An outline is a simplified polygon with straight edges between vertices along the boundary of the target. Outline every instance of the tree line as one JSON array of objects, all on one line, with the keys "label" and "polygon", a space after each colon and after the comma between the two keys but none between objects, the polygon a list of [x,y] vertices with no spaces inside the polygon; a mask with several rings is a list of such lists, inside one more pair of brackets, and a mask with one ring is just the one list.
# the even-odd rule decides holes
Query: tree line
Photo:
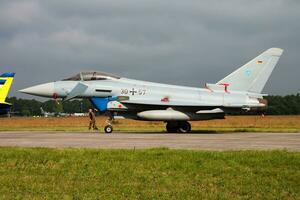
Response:
[{"label": "tree line", "polygon": [[[80,100],[76,100],[59,102],[52,100],[50,100],[43,102],[32,99],[33,100],[24,99],[13,97],[7,99],[7,103],[8,102],[12,104],[11,112],[16,115],[25,116],[32,116],[41,115],[41,106],[44,111],[57,113],[61,112],[70,113],[78,113],[87,112],[89,108],[92,108],[90,101],[86,99]],[[268,115],[300,115],[300,93],[296,94],[281,96],[269,96],[265,97],[268,102],[268,108],[264,113]],[[248,113],[240,113],[242,114],[246,114]],[[250,114],[254,113],[249,113]]]},{"label": "tree line", "polygon": [[90,102],[90,101],[86,99],[80,100],[64,101],[60,101],[48,100],[44,102],[39,101],[34,99],[28,100],[29,99],[24,99],[13,97],[7,99],[7,103],[8,102],[12,104],[11,112],[15,115],[26,116],[34,116],[41,115],[41,108],[46,112],[61,113],[59,112],[70,113],[85,113],[89,110],[88,109],[93,107]]},{"label": "tree line", "polygon": [[300,113],[300,93],[299,93],[295,95],[277,96],[267,96],[264,98],[268,100],[268,107],[266,111],[266,114],[273,115],[299,115]]}]

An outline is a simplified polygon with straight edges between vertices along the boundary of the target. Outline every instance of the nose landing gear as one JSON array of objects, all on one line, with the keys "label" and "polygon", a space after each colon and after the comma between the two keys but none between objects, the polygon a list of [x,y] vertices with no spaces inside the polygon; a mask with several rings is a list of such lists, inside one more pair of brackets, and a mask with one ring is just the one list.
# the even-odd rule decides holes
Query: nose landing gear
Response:
[{"label": "nose landing gear", "polygon": [[175,132],[184,133],[189,133],[191,130],[191,124],[189,122],[185,121],[170,121],[168,122],[167,122],[166,126],[167,132],[172,133],[177,133]]},{"label": "nose landing gear", "polygon": [[113,132],[113,128],[112,123],[114,119],[114,117],[112,113],[108,113],[109,118],[108,119],[106,122],[107,125],[104,127],[104,132],[107,133],[112,133]]},{"label": "nose landing gear", "polygon": [[113,128],[112,125],[106,125],[104,128],[105,133],[112,133],[113,132]]}]

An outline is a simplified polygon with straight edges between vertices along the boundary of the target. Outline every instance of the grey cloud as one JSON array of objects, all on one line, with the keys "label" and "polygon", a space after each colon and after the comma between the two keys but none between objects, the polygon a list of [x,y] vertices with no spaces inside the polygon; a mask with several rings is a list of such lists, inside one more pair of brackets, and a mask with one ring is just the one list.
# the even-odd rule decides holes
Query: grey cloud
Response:
[{"label": "grey cloud", "polygon": [[299,1],[282,0],[244,1],[237,0],[225,1],[196,1],[126,0],[107,1],[51,0],[40,1],[36,0],[13,1],[5,0],[0,2],[0,51],[1,71],[16,71],[17,75],[10,95],[20,95],[16,90],[33,84],[60,79],[83,70],[101,70],[134,78],[176,84],[182,84],[194,86],[203,86],[205,82],[215,82],[257,55],[265,49],[275,46],[285,48],[285,52],[264,91],[271,94],[286,94],[299,92],[299,84],[298,75],[300,71],[298,64],[300,45],[300,12],[300,5]]}]

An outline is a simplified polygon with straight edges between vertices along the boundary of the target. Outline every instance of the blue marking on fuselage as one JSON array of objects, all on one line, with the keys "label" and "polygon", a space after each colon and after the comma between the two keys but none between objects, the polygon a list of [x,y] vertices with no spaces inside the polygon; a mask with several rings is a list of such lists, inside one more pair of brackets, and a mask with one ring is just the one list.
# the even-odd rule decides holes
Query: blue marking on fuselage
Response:
[{"label": "blue marking on fuselage", "polygon": [[0,85],[4,85],[5,84],[6,80],[1,80],[0,78]]},{"label": "blue marking on fuselage", "polygon": [[107,106],[108,102],[112,101],[117,100],[117,97],[101,97],[103,98],[97,97],[93,97],[91,98],[90,99],[90,100],[94,107],[100,112],[105,112],[107,110]]}]

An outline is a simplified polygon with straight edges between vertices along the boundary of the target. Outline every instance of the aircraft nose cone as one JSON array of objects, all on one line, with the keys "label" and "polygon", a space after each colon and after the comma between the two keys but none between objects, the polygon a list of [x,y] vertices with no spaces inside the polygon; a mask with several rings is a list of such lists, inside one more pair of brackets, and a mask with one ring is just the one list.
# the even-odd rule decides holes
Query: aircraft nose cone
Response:
[{"label": "aircraft nose cone", "polygon": [[19,91],[23,93],[39,96],[46,97],[52,97],[54,93],[54,82],[49,82],[51,83],[47,83],[34,86],[30,87],[20,90]]}]

